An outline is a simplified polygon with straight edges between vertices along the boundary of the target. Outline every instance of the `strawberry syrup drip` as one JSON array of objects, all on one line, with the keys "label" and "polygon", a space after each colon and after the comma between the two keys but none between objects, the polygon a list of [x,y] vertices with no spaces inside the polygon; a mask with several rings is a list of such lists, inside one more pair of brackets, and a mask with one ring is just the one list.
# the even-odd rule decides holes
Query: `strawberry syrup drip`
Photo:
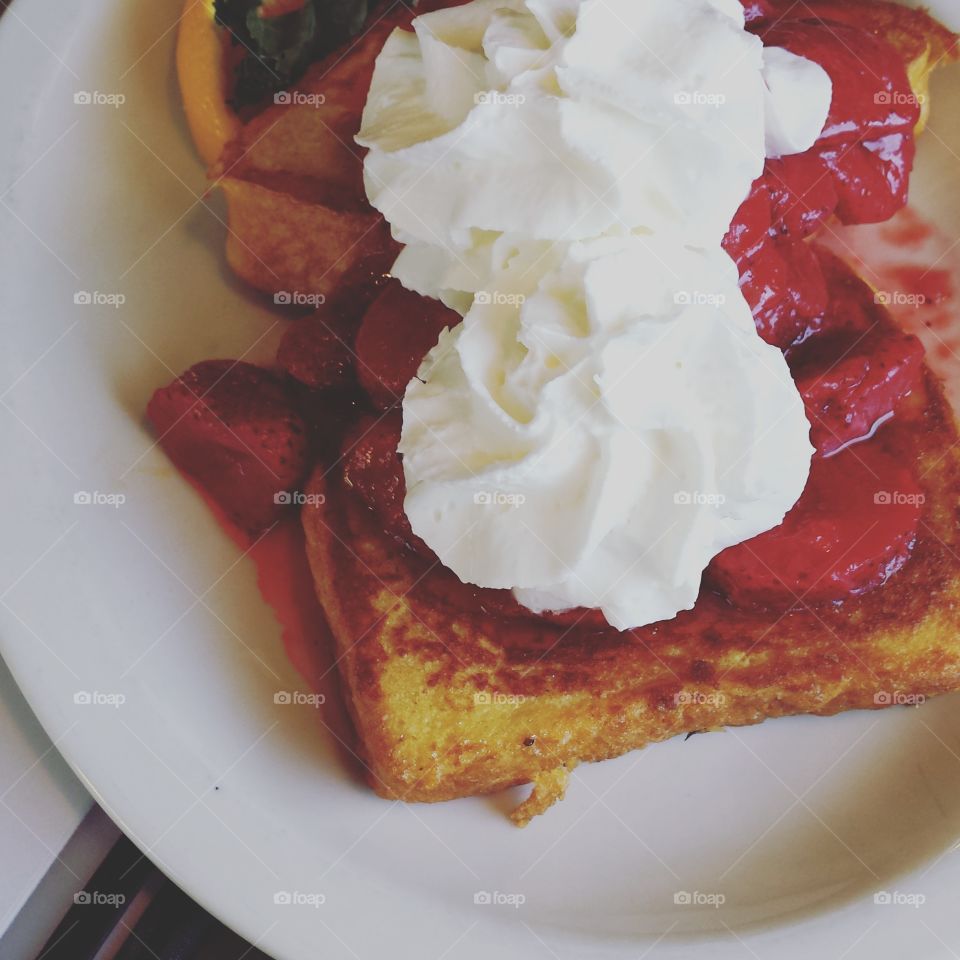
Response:
[{"label": "strawberry syrup drip", "polygon": [[285,655],[311,692],[324,695],[322,723],[333,735],[351,765],[355,760],[351,745],[355,738],[341,695],[336,667],[333,635],[317,596],[306,552],[305,536],[297,514],[292,513],[265,532],[252,537],[232,523],[214,499],[189,475],[183,474],[201,497],[224,533],[255,567],[258,589],[264,601],[271,609],[281,629],[281,638]]}]

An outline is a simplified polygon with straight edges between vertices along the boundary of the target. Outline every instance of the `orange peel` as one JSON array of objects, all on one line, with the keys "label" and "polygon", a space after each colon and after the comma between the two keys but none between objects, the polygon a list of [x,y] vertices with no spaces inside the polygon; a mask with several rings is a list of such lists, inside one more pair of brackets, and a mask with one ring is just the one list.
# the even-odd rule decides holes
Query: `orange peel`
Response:
[{"label": "orange peel", "polygon": [[205,163],[210,167],[218,161],[225,147],[240,131],[241,120],[228,104],[229,90],[228,52],[229,38],[226,32],[215,23],[213,0],[185,0],[179,25],[176,48],[176,64],[181,96],[191,135],[198,151]]}]

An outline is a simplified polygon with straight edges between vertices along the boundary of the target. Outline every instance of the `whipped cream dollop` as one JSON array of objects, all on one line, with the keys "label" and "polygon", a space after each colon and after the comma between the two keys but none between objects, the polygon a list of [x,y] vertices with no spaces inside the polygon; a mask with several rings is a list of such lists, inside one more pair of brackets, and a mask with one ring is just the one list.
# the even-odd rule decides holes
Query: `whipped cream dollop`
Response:
[{"label": "whipped cream dollop", "polygon": [[401,450],[407,489],[405,508],[413,529],[462,580],[483,586],[509,588],[535,611],[594,606],[621,630],[664,619],[694,605],[703,569],[717,552],[777,525],[804,489],[812,450],[803,405],[781,353],[760,340],[721,240],[767,156],[806,150],[822,129],[830,102],[830,82],[819,66],[783,51],[772,53],[745,30],[741,5],[731,0],[475,0],[414,19],[414,32],[394,31],[377,61],[358,142],[369,148],[364,167],[367,194],[405,246],[392,271],[408,288],[442,299],[463,314],[463,322],[440,338],[405,393]]}]

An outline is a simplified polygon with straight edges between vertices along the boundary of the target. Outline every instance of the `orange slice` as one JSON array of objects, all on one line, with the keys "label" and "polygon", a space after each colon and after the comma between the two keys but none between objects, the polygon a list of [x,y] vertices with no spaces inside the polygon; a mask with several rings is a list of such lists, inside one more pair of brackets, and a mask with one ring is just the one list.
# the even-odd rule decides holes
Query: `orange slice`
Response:
[{"label": "orange slice", "polygon": [[212,166],[220,157],[226,144],[239,132],[241,121],[227,104],[228,90],[227,52],[229,40],[225,31],[215,24],[213,0],[185,0],[178,31],[176,51],[176,63],[182,101],[192,137],[199,153],[208,166]]}]

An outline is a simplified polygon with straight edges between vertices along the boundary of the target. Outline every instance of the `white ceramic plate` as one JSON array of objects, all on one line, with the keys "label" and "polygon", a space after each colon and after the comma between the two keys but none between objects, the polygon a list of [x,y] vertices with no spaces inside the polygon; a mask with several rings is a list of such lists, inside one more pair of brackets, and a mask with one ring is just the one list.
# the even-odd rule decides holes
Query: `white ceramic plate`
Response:
[{"label": "white ceramic plate", "polygon": [[[278,335],[271,313],[233,282],[222,260],[222,208],[201,195],[206,185],[178,109],[171,55],[179,2],[17,0],[0,21],[0,120],[3,130],[0,289],[6,343],[0,361],[3,523],[0,648],[53,740],[113,818],[191,895],[264,950],[286,960],[326,957],[588,957],[687,956],[704,947],[713,957],[938,956],[960,940],[960,862],[953,846],[960,829],[960,701],[950,696],[916,709],[783,721],[671,742],[577,772],[565,802],[521,832],[502,816],[512,798],[475,799],[428,807],[386,803],[357,782],[323,723],[332,717],[312,708],[274,705],[275,691],[303,689],[282,650],[277,625],[256,592],[254,572],[151,443],[141,415],[151,391],[193,362],[212,356],[268,357]],[[915,188],[918,202],[947,229],[960,223],[960,139],[956,108],[960,76],[938,77],[933,132],[925,139]],[[74,503],[77,492],[124,495],[123,506]],[[123,705],[75,703],[77,693],[123,696]],[[80,291],[96,302],[74,305]]]}]

